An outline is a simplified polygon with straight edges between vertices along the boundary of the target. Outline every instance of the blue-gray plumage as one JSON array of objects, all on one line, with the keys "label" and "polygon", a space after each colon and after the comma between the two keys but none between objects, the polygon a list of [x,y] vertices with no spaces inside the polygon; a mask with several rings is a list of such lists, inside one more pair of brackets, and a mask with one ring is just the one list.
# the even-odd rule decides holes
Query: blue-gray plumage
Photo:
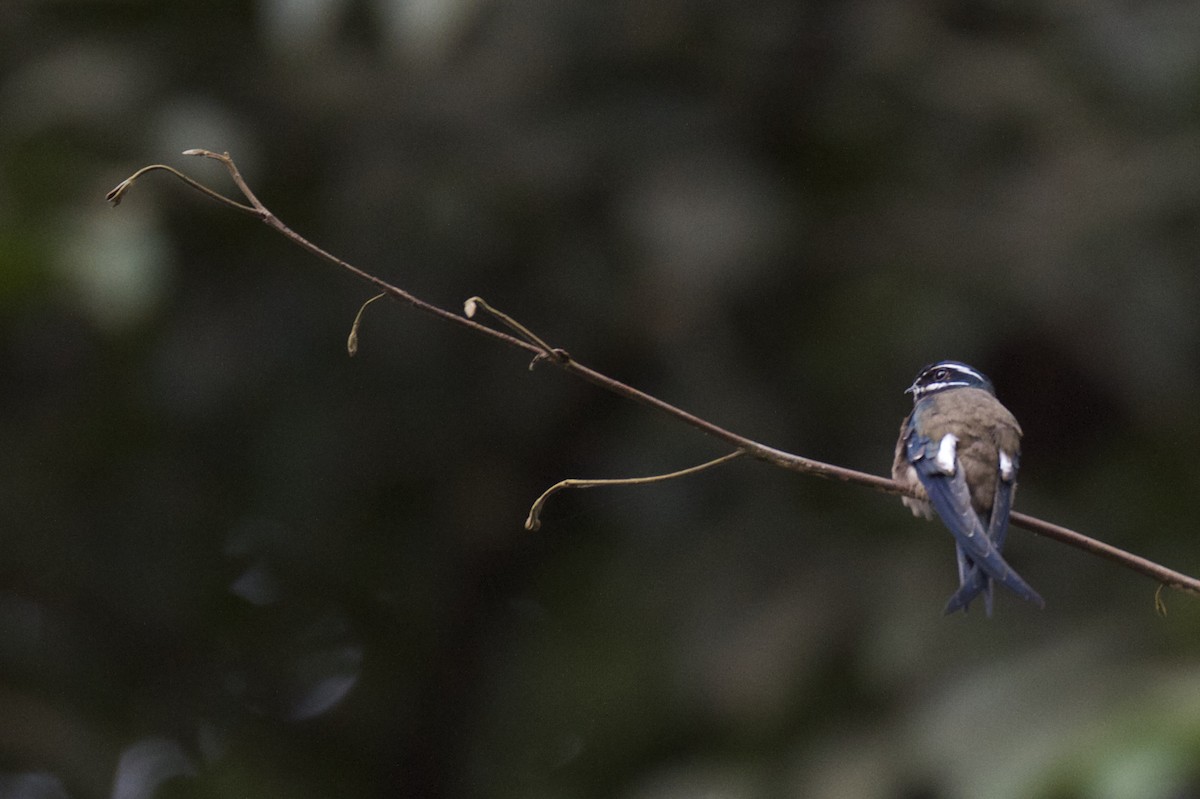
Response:
[{"label": "blue-gray plumage", "polygon": [[996,399],[991,382],[980,372],[961,362],[943,361],[924,368],[907,392],[914,395],[914,408],[902,425],[893,465],[893,477],[918,494],[919,498],[905,497],[903,501],[917,515],[931,517],[936,512],[956,541],[960,586],[944,608],[947,613],[967,609],[971,601],[982,593],[987,615],[991,616],[994,580],[1025,599],[1044,607],[1043,600],[1006,562],[1000,554],[1006,538],[1019,461],[1021,429],[1014,416]]}]

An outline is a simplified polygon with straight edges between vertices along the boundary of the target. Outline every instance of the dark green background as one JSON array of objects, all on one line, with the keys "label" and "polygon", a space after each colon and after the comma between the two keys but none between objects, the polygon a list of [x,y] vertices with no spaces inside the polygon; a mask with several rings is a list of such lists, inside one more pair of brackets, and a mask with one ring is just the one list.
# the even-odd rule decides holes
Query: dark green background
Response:
[{"label": "dark green background", "polygon": [[138,166],[165,161],[226,190],[220,165],[178,155],[192,146],[231,151],[260,198],[294,229],[356,264],[452,310],[477,293],[584,362],[766,444],[875,473],[887,471],[909,381],[925,362],[955,356],[987,371],[1027,432],[1018,507],[1191,573],[1200,572],[1195,510],[1199,487],[1200,11],[1194,3],[461,0],[165,3],[16,1],[0,5],[0,768],[3,797],[678,797],[1082,797],[1156,799],[1200,796],[1200,604],[1167,592],[1168,616],[1154,615],[1154,582],[1051,541],[1014,531],[1009,559],[1048,601],[1044,612],[1002,594],[995,617],[939,615],[956,582],[952,544],[942,527],[913,519],[895,498],[742,461],[674,484],[566,493],[551,500],[540,533],[520,528],[531,500],[559,478],[643,475],[687,467],[725,451],[702,435],[483,339],[387,302],[369,308],[354,361],[344,339],[369,288],[161,174],[144,179],[115,211],[102,196]]}]

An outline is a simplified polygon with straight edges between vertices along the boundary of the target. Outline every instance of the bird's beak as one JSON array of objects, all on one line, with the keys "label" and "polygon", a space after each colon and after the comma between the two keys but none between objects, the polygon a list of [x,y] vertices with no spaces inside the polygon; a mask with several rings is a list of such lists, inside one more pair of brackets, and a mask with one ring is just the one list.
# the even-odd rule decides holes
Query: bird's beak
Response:
[{"label": "bird's beak", "polygon": [[915,394],[917,389],[917,385],[914,381],[914,384],[910,385],[909,387],[905,389],[903,393],[908,394]]}]

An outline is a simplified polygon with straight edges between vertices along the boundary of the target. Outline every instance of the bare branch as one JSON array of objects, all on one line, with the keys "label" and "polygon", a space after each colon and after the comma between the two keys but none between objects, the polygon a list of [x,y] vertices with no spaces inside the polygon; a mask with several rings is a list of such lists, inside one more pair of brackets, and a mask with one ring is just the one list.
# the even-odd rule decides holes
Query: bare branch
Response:
[{"label": "bare branch", "polygon": [[[166,170],[197,191],[230,207],[251,214],[305,250],[376,287],[383,294],[433,316],[532,354],[535,363],[544,359],[567,372],[615,394],[664,413],[738,450],[721,459],[681,472],[630,481],[562,481],[543,494],[533,506],[527,525],[537,525],[537,512],[548,496],[561,488],[643,483],[669,479],[710,467],[743,454],[778,467],[805,474],[845,481],[888,494],[904,495],[910,492],[891,479],[810,459],[767,446],[726,429],[584,365],[557,348],[553,348],[514,319],[489,307],[478,298],[469,299],[464,308],[466,316],[443,309],[338,258],[291,230],[261,203],[246,183],[229,154],[196,149],[184,153],[213,159],[223,163],[234,183],[249,205],[231,199],[160,163],[140,169],[108,193],[107,200],[116,206],[139,176],[154,170]],[[1064,527],[1015,512],[1010,519],[1014,525],[1105,558],[1167,586],[1200,596],[1199,580]],[[475,307],[483,307],[517,333],[518,337],[475,322],[471,318]]]}]

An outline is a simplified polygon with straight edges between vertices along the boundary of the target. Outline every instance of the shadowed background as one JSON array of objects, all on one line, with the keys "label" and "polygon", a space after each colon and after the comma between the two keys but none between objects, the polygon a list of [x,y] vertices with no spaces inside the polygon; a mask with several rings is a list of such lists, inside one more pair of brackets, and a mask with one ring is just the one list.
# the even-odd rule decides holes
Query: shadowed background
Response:
[{"label": "shadowed background", "polygon": [[0,795],[16,797],[852,797],[1191,797],[1200,795],[1200,604],[1168,592],[1166,618],[1155,616],[1153,582],[1024,531],[1012,533],[1009,560],[1048,601],[1044,612],[1002,593],[995,618],[939,615],[957,580],[950,536],[884,496],[743,461],[668,485],[562,493],[551,500],[537,534],[520,529],[531,501],[560,478],[646,475],[691,466],[725,451],[696,432],[412,310],[380,301],[366,310],[357,359],[345,355],[350,321],[372,290],[161,174],[143,179],[115,211],[102,196],[139,166],[163,161],[230,192],[220,165],[177,155],[186,147],[230,151],[259,197],[291,227],[353,263],[449,309],[478,293],[578,359],[740,433],[801,454],[884,474],[908,399],[900,392],[927,361],[956,357],[987,371],[1027,432],[1018,507],[1193,574],[1200,572],[1194,505],[1200,473],[1196,254],[1200,248],[1200,9],[1189,3],[464,0],[264,0],[256,3],[20,2],[0,6]]}]

